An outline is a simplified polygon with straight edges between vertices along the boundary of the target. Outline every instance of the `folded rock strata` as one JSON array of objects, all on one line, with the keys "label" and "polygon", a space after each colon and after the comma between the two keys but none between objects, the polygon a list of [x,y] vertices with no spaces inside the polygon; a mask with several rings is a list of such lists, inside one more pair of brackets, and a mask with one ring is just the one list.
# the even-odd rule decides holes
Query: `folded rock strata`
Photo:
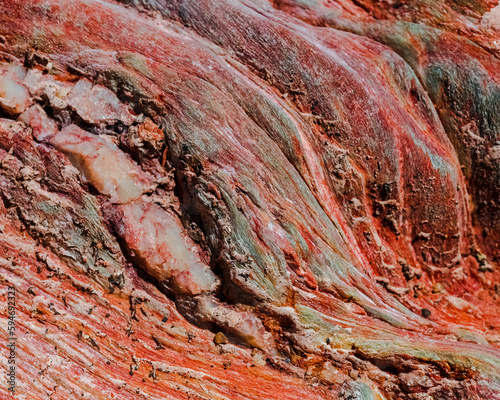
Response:
[{"label": "folded rock strata", "polygon": [[[180,399],[191,398],[214,399],[500,399],[499,303],[500,183],[500,66],[495,4],[489,1],[430,3],[405,0],[395,2],[298,0],[141,0],[115,1],[7,0],[0,11],[0,293],[6,299],[8,287],[16,287],[17,361],[17,396],[33,399]],[[1,348],[6,351],[7,333],[3,330]],[[6,300],[1,315],[7,317]]]}]

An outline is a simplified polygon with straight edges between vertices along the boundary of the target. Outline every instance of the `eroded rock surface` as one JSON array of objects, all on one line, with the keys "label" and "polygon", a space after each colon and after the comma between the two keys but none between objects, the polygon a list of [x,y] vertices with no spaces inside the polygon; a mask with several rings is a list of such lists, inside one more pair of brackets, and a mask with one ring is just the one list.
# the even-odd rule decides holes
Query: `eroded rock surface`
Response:
[{"label": "eroded rock surface", "polygon": [[0,11],[0,294],[13,285],[17,293],[17,394],[20,398],[219,399],[500,399],[499,245],[500,241],[499,59],[495,4],[487,1],[435,3],[416,2],[247,0],[99,1],[26,0],[6,2]]}]

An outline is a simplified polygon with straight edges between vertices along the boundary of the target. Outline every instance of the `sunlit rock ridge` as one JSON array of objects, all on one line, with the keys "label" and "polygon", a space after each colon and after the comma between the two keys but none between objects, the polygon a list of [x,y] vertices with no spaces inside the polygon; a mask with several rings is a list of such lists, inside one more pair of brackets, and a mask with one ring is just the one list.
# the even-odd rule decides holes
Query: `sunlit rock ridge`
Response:
[{"label": "sunlit rock ridge", "polygon": [[[22,399],[364,399],[500,399],[500,7],[495,1],[339,0],[4,0],[0,5],[0,313],[6,327],[8,287],[16,288],[16,397]],[[1,370],[7,372],[7,330],[0,330]],[[2,382],[1,399],[11,395]]]}]

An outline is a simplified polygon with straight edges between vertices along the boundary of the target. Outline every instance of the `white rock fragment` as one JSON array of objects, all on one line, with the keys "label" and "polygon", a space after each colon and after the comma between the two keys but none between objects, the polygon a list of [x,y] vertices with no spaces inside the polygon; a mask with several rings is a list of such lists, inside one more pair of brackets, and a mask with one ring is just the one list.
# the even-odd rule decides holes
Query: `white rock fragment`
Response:
[{"label": "white rock fragment", "polygon": [[33,132],[33,136],[39,141],[43,141],[53,136],[58,132],[58,128],[56,122],[48,117],[44,110],[37,103],[27,110],[20,115],[18,119],[31,127]]},{"label": "white rock fragment", "polygon": [[89,133],[74,125],[70,125],[63,129],[51,138],[50,143],[57,149],[66,154],[74,166],[81,171],[86,179],[102,194],[110,196],[110,202],[117,204],[122,204],[138,198],[153,186],[153,178],[141,170],[138,165],[115,145],[95,135]]},{"label": "white rock fragment", "polygon": [[31,103],[31,98],[27,89],[13,78],[5,73],[4,75],[0,75],[0,106],[4,111],[10,115],[17,115],[26,110]]},{"label": "white rock fragment", "polygon": [[265,330],[261,320],[254,314],[250,312],[234,309],[229,306],[222,304],[210,297],[203,297],[198,300],[196,312],[198,318],[207,322],[211,322],[219,326],[228,332],[240,338],[251,346],[265,351],[272,352],[275,348],[275,344],[271,334]]},{"label": "white rock fragment", "polygon": [[19,122],[10,119],[4,118],[0,118],[0,140],[13,140],[14,136],[18,135],[22,138],[26,131],[25,125]]},{"label": "white rock fragment", "polygon": [[497,6],[493,8],[488,12],[483,15],[481,22],[481,24],[487,28],[494,28],[498,30],[500,30],[500,1]]},{"label": "white rock fragment", "polygon": [[133,124],[134,118],[127,106],[119,100],[115,93],[103,86],[99,85],[94,85],[89,81],[85,79],[81,79],[74,87],[68,97],[68,103],[78,114],[84,120],[92,124],[111,124],[120,121],[127,125]]},{"label": "white rock fragment", "polygon": [[176,293],[194,295],[215,290],[219,284],[219,280],[208,267],[201,261],[196,244],[185,234],[182,225],[178,217],[155,204],[139,200],[117,207],[123,216],[117,223],[117,232],[125,241],[128,247],[142,263],[143,269],[161,282],[169,279],[169,285]]},{"label": "white rock fragment", "polygon": [[0,75],[6,75],[10,77],[18,83],[22,83],[26,75],[26,70],[20,63],[14,62],[2,62],[0,65]]},{"label": "white rock fragment", "polygon": [[66,109],[67,103],[66,99],[74,84],[67,82],[56,81],[53,76],[44,74],[40,71],[36,69],[30,69],[27,73],[24,79],[24,84],[28,89],[33,97],[37,99],[42,99],[42,97],[46,97],[52,107],[58,110]]}]

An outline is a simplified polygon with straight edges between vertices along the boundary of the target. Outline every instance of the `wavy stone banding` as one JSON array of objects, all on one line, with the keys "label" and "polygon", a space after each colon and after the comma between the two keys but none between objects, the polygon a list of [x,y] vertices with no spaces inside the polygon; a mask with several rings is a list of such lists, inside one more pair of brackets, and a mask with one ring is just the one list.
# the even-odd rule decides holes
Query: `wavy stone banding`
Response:
[{"label": "wavy stone banding", "polygon": [[323,399],[500,399],[499,304],[499,98],[500,67],[493,1],[449,2],[433,5],[411,2],[257,0],[89,1],[7,1],[0,11],[0,243],[1,293],[14,284],[18,294],[18,394],[35,398],[86,398]]}]

